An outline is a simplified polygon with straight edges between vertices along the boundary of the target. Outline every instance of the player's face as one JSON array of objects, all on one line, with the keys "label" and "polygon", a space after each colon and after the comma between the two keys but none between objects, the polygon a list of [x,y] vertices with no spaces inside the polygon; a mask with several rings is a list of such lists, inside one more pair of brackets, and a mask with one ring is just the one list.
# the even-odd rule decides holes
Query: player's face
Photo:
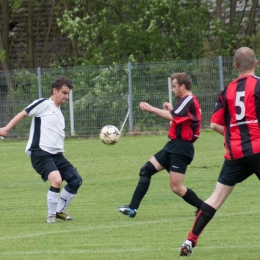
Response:
[{"label": "player's face", "polygon": [[175,78],[174,80],[173,78],[172,83],[172,91],[177,98],[178,98],[182,97],[183,93],[183,87],[182,85],[180,86]]},{"label": "player's face", "polygon": [[54,89],[53,90],[53,96],[52,94],[53,100],[57,106],[58,106],[65,103],[66,101],[69,97],[70,90],[65,84],[60,90]]}]

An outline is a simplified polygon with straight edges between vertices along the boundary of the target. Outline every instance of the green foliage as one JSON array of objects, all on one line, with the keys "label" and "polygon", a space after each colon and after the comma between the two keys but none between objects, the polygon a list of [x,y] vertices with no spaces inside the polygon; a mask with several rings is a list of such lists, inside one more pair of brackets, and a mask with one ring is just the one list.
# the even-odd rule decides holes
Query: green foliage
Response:
[{"label": "green foliage", "polygon": [[255,53],[260,54],[260,43],[259,45],[260,41],[260,29],[257,29],[255,35],[254,35],[250,38],[251,40],[252,47],[255,52]]},{"label": "green foliage", "polygon": [[[253,48],[258,53],[257,41],[253,40],[257,38],[257,21],[254,22],[253,31],[251,32],[247,32],[247,28],[249,25],[249,18],[251,6],[253,1],[222,1],[222,20],[216,19],[216,15],[213,11],[210,20],[210,30],[205,32],[205,39],[207,39],[206,48],[211,50],[209,53],[213,53],[214,58],[218,55],[226,57],[231,57],[236,49],[243,46],[247,46]],[[230,7],[232,2],[236,2],[236,10],[235,15],[233,20],[231,22],[230,15]],[[221,46],[217,46],[219,36],[221,39]],[[203,57],[209,57],[209,54],[205,53]],[[214,10],[214,6],[212,10]]]},{"label": "green foliage", "polygon": [[72,40],[76,37],[79,49],[85,48],[84,57],[78,60],[79,65],[125,63],[129,61],[146,62],[151,61],[181,59],[191,59],[200,57],[203,50],[203,43],[204,33],[208,28],[208,22],[209,15],[206,3],[203,4],[195,0],[184,1],[170,0],[159,1],[155,0],[131,0],[126,2],[109,0],[104,2],[75,1],[75,8],[65,11],[62,18],[57,21],[62,33],[66,34]]},{"label": "green foliage", "polygon": [[[34,100],[38,98],[38,80],[37,75],[33,74],[28,71],[24,70],[25,71],[14,71],[12,74],[12,80],[14,84],[14,88],[7,94],[7,101],[9,105],[8,110],[10,117],[21,111]],[[20,122],[20,123],[16,125],[12,131],[15,131],[17,137],[24,136],[24,129],[28,129],[26,136],[29,132],[30,120],[26,119]]]},{"label": "green foliage", "polygon": [[[258,49],[258,29],[257,16],[251,27],[249,15],[253,1],[222,1],[222,19],[216,19],[216,8],[215,1],[180,0],[130,0],[126,1],[102,0],[98,1],[82,0],[60,0],[52,2],[54,7],[53,12],[58,17],[57,24],[62,34],[71,40],[70,54],[66,54],[64,59],[54,53],[51,58],[52,62],[49,67],[55,68],[73,66],[79,66],[123,64],[129,61],[139,63],[178,60],[187,60],[203,58],[215,58],[219,55],[229,57],[233,55],[234,50],[243,45]],[[27,9],[27,1],[21,0],[9,0],[9,4],[11,16],[13,11],[19,9],[20,13]],[[230,16],[230,3],[236,3],[236,12],[232,22]],[[35,8],[40,9],[44,0],[39,1],[31,0],[34,4]],[[4,52],[0,51],[0,60],[4,60]],[[246,29],[253,27],[250,32]],[[24,10],[20,8],[25,6]],[[44,30],[48,30],[47,26]]]},{"label": "green foliage", "polygon": [[[164,171],[153,176],[149,190],[141,204],[136,217],[132,220],[116,211],[116,206],[128,204],[139,178],[138,173],[143,164],[167,142],[166,134],[159,136],[151,136],[121,137],[118,143],[113,146],[107,146],[97,139],[69,139],[65,141],[66,156],[77,168],[83,179],[83,184],[67,209],[69,214],[73,217],[72,221],[57,220],[55,224],[45,224],[47,210],[46,195],[50,185],[42,181],[40,177],[33,169],[29,158],[24,152],[26,142],[9,141],[7,137],[4,142],[0,142],[1,166],[1,243],[0,258],[7,260],[58,260],[63,259],[86,260],[110,260],[127,259],[145,260],[180,259],[178,251],[181,244],[186,238],[194,220],[194,209],[170,190],[168,173]],[[222,259],[247,260],[259,260],[259,247],[251,241],[257,241],[259,227],[259,181],[253,176],[241,184],[237,185],[226,202],[218,211],[201,236],[192,256],[193,260],[218,260]],[[206,199],[213,191],[223,160],[223,150],[222,137],[212,131],[202,131],[201,136],[195,144],[195,157],[186,173],[184,185],[193,189],[201,199]]]},{"label": "green foliage", "polygon": [[6,51],[4,50],[0,50],[0,62],[5,61],[6,57]]},{"label": "green foliage", "polygon": [[[18,10],[16,9],[20,8],[21,4],[25,1],[23,0],[9,0],[8,3],[9,1],[9,6],[11,10]],[[34,0],[30,0],[28,1],[32,1]]]},{"label": "green foliage", "polygon": [[[75,113],[74,117],[81,118],[80,122],[76,123],[76,127],[78,130],[76,134],[90,134],[97,133],[105,124],[111,124],[118,126],[122,124],[122,119],[126,114],[128,107],[128,99],[127,95],[128,91],[128,82],[127,84],[128,75],[124,66],[109,66],[101,69],[97,75],[92,75],[94,76],[89,83],[80,82],[79,90],[78,94],[76,88],[74,91],[74,109]],[[79,128],[83,125],[88,126],[88,130]],[[85,89],[84,95],[80,90]]]}]

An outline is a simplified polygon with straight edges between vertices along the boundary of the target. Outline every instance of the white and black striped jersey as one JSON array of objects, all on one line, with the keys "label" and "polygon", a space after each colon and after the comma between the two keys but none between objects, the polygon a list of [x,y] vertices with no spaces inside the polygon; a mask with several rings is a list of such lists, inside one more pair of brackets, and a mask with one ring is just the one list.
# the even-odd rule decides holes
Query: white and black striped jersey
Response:
[{"label": "white and black striped jersey", "polygon": [[47,152],[52,154],[56,154],[64,151],[64,142],[65,134],[64,130],[65,126],[65,122],[64,117],[59,106],[58,108],[50,98],[42,98],[37,100],[36,100],[25,108],[25,110],[29,116],[33,117],[31,125],[29,139],[26,148],[25,152],[30,155],[32,151],[41,149]]}]

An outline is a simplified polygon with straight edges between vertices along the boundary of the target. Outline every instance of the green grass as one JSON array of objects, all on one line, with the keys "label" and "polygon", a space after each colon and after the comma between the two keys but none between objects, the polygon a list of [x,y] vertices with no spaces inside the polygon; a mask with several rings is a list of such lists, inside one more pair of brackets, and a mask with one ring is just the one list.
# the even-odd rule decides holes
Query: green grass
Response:
[{"label": "green grass", "polygon": [[[113,146],[106,146],[97,139],[69,139],[65,141],[66,156],[77,168],[84,180],[78,194],[70,204],[68,212],[75,219],[70,222],[59,221],[55,224],[49,225],[45,223],[46,213],[46,196],[49,184],[43,182],[31,166],[29,157],[24,153],[26,142],[7,140],[0,142],[1,167],[0,184],[1,197],[0,244],[0,258],[5,260],[14,259],[71,259],[75,260],[84,259],[180,259],[178,252],[181,243],[185,240],[194,220],[194,208],[185,203],[182,199],[173,194],[170,189],[168,173],[164,171],[154,176],[149,190],[141,205],[135,218],[131,219],[116,212],[116,206],[128,203],[138,180],[139,169],[153,154],[163,147],[167,140],[166,135],[154,136],[121,137],[119,143]],[[260,248],[259,243],[259,230],[260,226],[259,215],[259,182],[255,176],[238,185],[225,203],[204,231],[191,259],[197,260],[244,259],[259,259]],[[211,131],[203,131],[200,138],[195,144],[195,157],[186,174],[185,185],[193,189],[202,199],[206,199],[213,191],[223,160],[224,151],[222,137]]]}]

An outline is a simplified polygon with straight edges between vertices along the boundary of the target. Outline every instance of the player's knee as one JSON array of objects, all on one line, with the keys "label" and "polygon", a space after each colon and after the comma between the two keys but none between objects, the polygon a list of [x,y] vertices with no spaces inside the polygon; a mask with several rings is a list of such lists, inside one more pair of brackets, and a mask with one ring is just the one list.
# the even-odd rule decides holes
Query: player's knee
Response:
[{"label": "player's knee", "polygon": [[171,185],[171,189],[175,194],[180,195],[181,193],[181,187],[183,186],[179,185],[174,184],[176,183],[171,183],[170,187]]},{"label": "player's knee", "polygon": [[73,176],[69,179],[67,181],[67,186],[66,184],[65,188],[69,193],[76,194],[79,188],[82,184],[83,181],[76,168],[74,168]]},{"label": "player's knee", "polygon": [[62,179],[60,175],[59,171],[55,171],[51,172],[48,176],[48,179],[51,185],[51,186],[55,187],[59,187],[59,189],[62,185]]},{"label": "player's knee", "polygon": [[140,175],[140,181],[141,181],[145,182],[150,181],[151,176],[158,172],[158,171],[150,161],[148,161],[140,170],[139,177]]}]

